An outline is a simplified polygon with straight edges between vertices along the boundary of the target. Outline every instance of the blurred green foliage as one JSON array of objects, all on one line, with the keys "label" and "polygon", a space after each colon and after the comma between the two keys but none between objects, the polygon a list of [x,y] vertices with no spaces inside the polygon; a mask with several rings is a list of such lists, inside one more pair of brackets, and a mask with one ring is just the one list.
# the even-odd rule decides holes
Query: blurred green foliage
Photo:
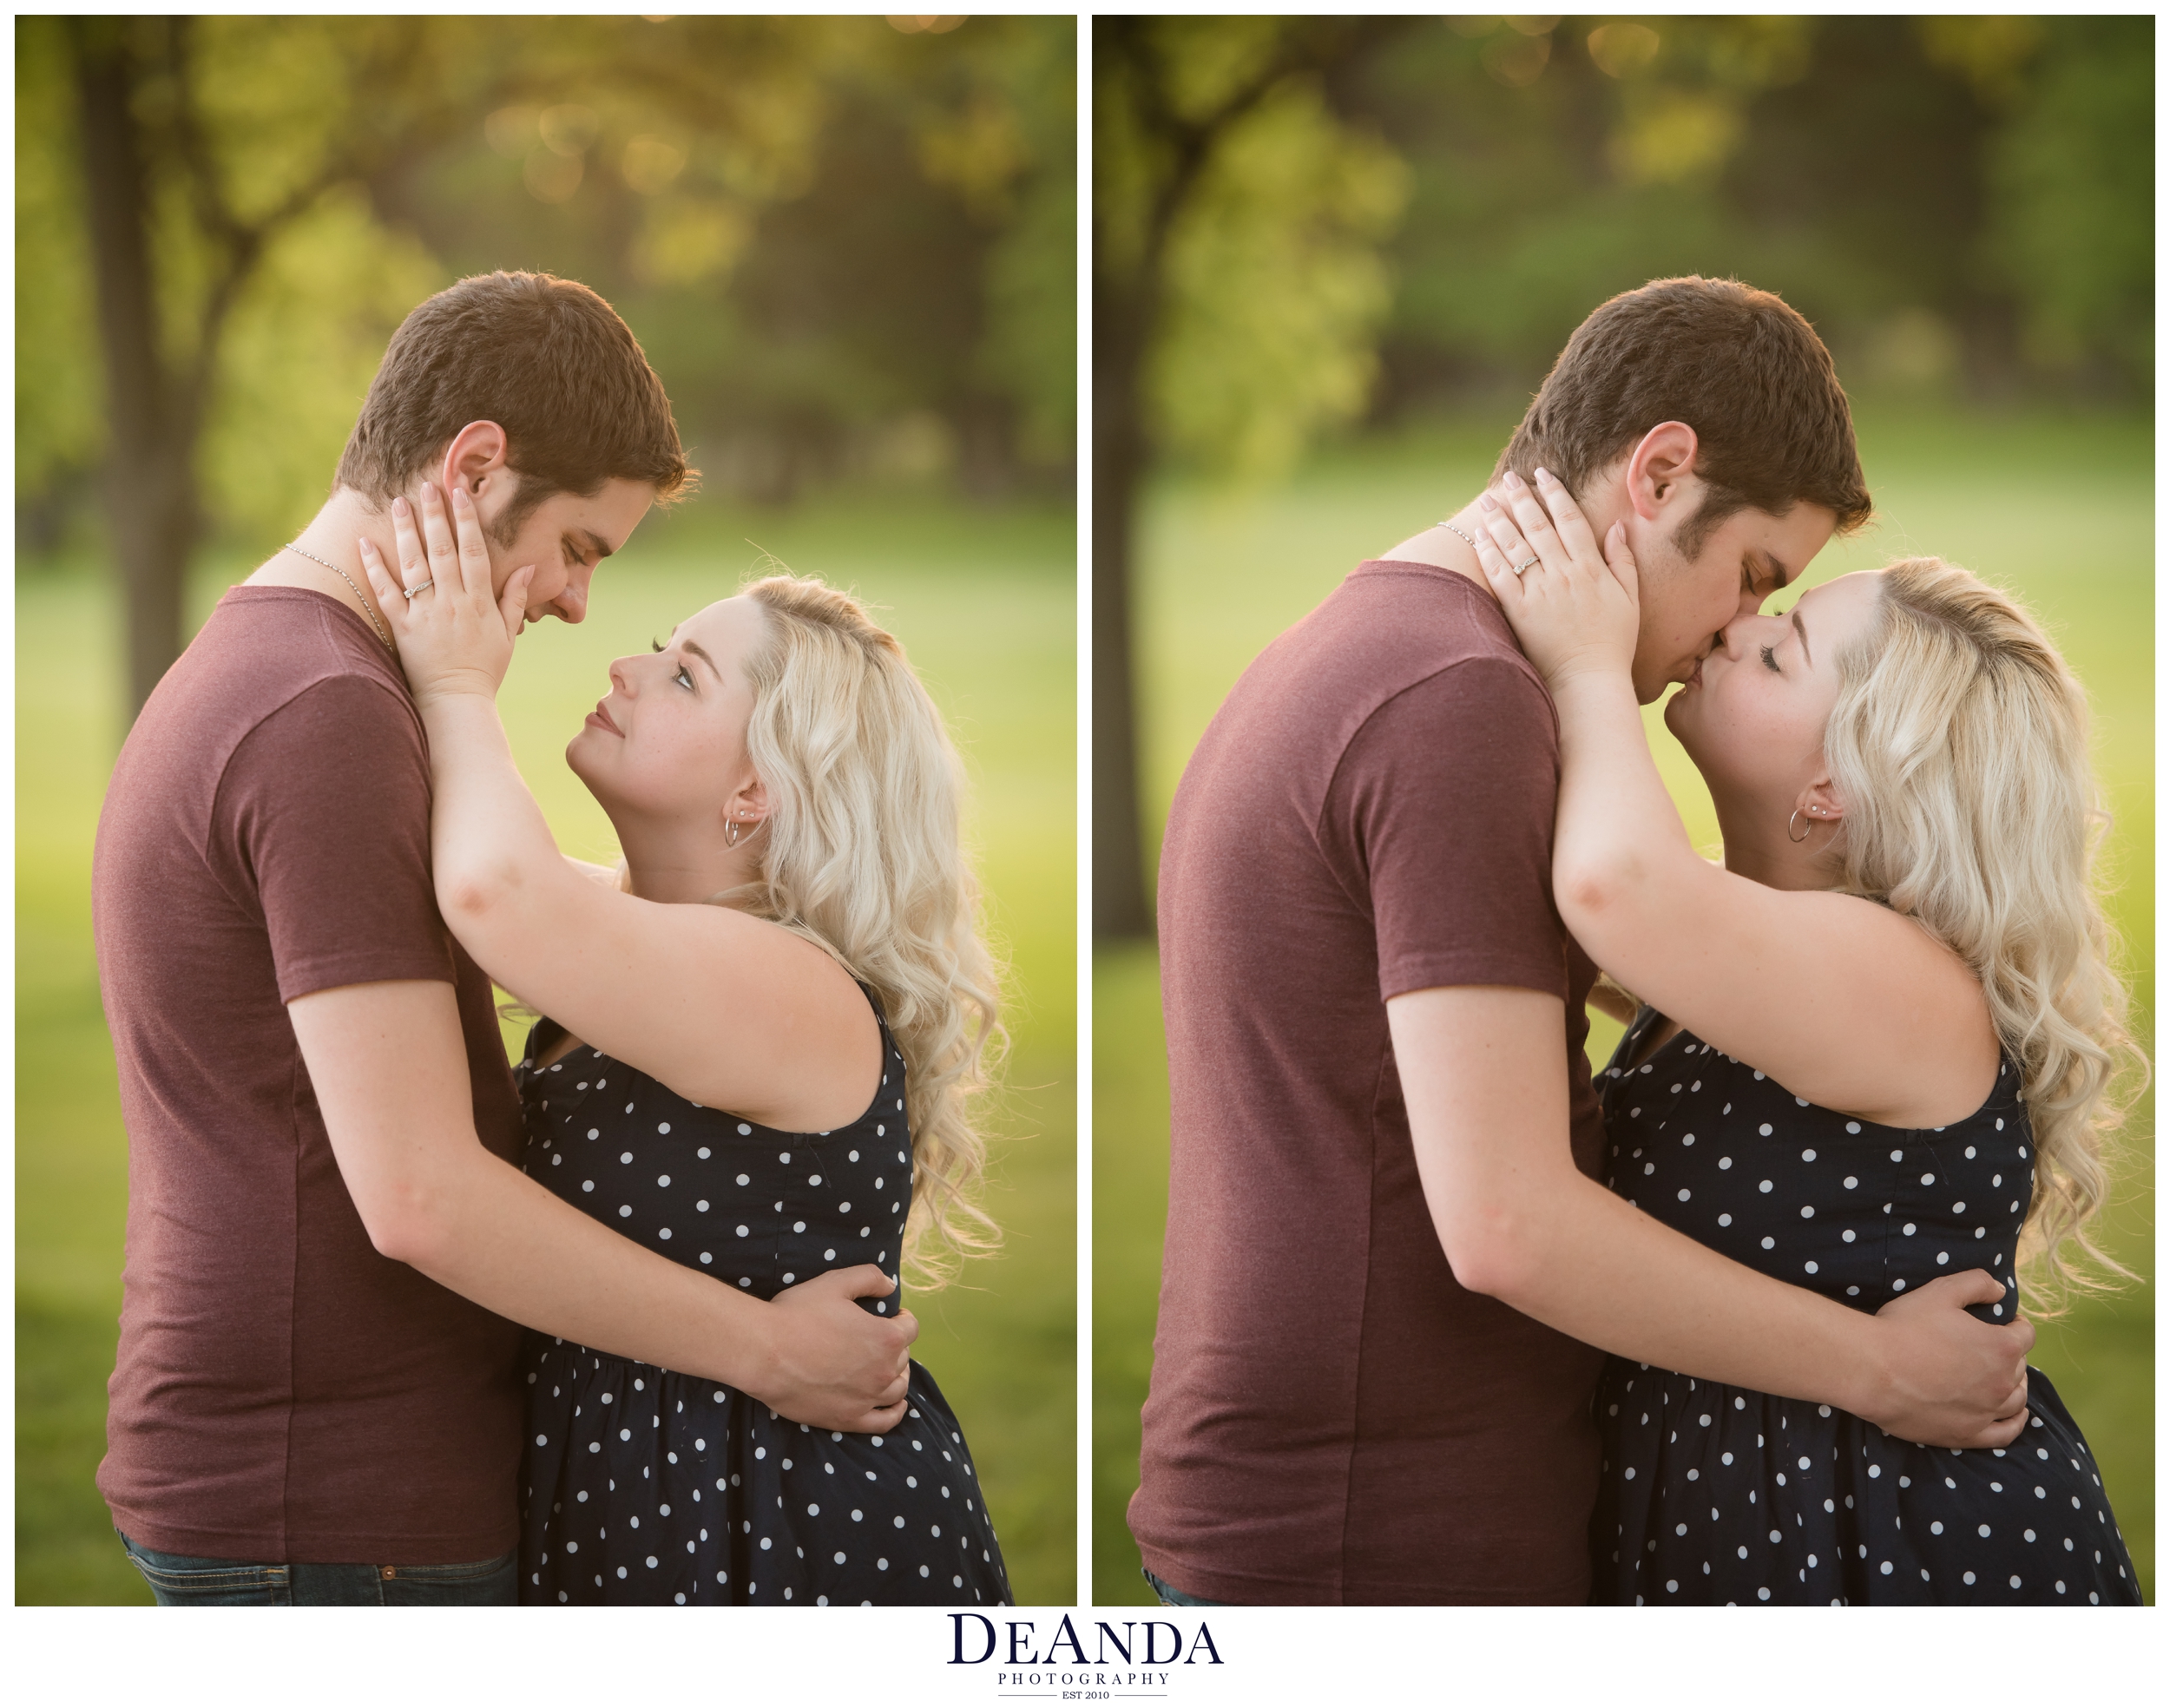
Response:
[{"label": "blurred green foliage", "polygon": [[[2041,617],[2090,694],[2094,762],[2114,820],[2100,868],[2133,992],[2132,1028],[2145,1045],[2154,1035],[2154,437],[2145,417],[2042,411],[2000,412],[1884,404],[1859,410],[1861,447],[1879,516],[1864,534],[1827,547],[1811,568],[1807,584],[1916,553],[1941,552],[2011,590]],[[1234,491],[1200,477],[1163,479],[1146,505],[1140,581],[1140,670],[1146,835],[1157,849],[1168,802],[1197,739],[1237,678],[1268,641],[1322,600],[1355,564],[1464,503],[1483,481],[1520,409],[1511,399],[1500,408],[1324,451],[1278,491]],[[1094,1599],[1107,1604],[1150,1601],[1123,1514],[1138,1478],[1139,1413],[1150,1375],[1167,1187],[1168,1105],[1156,957],[1145,943],[1102,946],[1094,963]],[[2154,1596],[2154,1175],[2152,1095],[2134,1109],[2112,1148],[2113,1193],[2100,1231],[2108,1249],[2143,1278],[2038,1324],[2032,1362],[2049,1373],[2088,1436],[2149,1600]],[[1646,713],[1654,752],[1693,838],[1713,850],[1719,838],[1706,790],[1653,706]],[[1589,1052],[1602,1063],[1621,1028],[1594,1015]]]},{"label": "blurred green foliage", "polygon": [[1401,283],[1383,338],[1376,419],[1489,385],[1528,390],[1596,303],[1656,276],[1726,273],[1779,292],[1818,325],[1851,388],[2075,391],[2136,398],[2151,384],[2153,309],[2153,19],[2133,17],[1677,17],[1453,20],[1421,25],[1335,75],[1332,98],[1348,124],[1371,127],[1409,162],[1413,185],[1406,217],[1385,253]]},{"label": "blurred green foliage", "polygon": [[[583,279],[612,300],[644,342],[713,489],[782,501],[809,483],[864,476],[957,482],[976,495],[1067,486],[1075,418],[1075,24],[1068,18],[994,17],[910,33],[878,18],[229,17],[126,23],[144,67],[132,108],[151,144],[152,257],[165,355],[183,366],[214,339],[198,478],[214,537],[271,544],[315,509],[390,332],[418,299],[468,272],[539,268]],[[84,522],[105,436],[86,193],[67,32],[60,19],[16,20],[17,543],[49,549]]]},{"label": "blurred green foliage", "polygon": [[1099,230],[1098,290],[1140,296],[1150,305],[1143,403],[1153,442],[1175,457],[1246,474],[1284,470],[1316,430],[1345,423],[1364,410],[1375,373],[1371,346],[1392,299],[1392,280],[1378,247],[1403,211],[1408,174],[1400,158],[1375,135],[1342,124],[1306,70],[1322,56],[1347,52],[1351,33],[1312,19],[1167,17],[1107,21],[1096,57],[1095,214]]},{"label": "blurred green foliage", "polygon": [[[1170,309],[1161,326],[1149,404],[1156,449],[1181,465],[1248,473],[1285,472],[1312,433],[1343,424],[1373,424],[1535,386],[1579,321],[1609,295],[1670,274],[1731,275],[1779,292],[1818,325],[1851,388],[1915,393],[2062,392],[2133,400],[2153,384],[2154,23],[2152,17],[1504,17],[1392,20],[1328,37],[1316,18],[1164,18],[1152,23],[1174,102],[1200,106],[1279,52],[1286,62],[1272,93],[1222,128],[1168,244]],[[1100,196],[1142,208],[1152,176],[1121,68],[1098,62]]]}]

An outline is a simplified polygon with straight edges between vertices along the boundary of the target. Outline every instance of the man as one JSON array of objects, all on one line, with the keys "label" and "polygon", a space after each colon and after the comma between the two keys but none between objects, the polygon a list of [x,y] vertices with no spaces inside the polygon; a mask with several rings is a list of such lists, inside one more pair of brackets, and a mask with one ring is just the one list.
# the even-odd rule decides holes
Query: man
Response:
[{"label": "man", "polygon": [[429,876],[429,769],[421,728],[360,562],[363,536],[391,563],[395,509],[464,492],[490,536],[496,590],[528,568],[527,617],[582,621],[593,572],[689,474],[663,390],[622,320],[591,290],[543,274],[469,278],[414,310],[389,346],[323,509],[299,538],[228,595],[147,702],[116,763],[101,818],[93,880],[98,959],[130,1143],[130,1204],[121,1332],[100,1482],[128,1550],[162,1602],[510,1602],[523,1396],[512,1374],[518,1324],[740,1388],[790,1417],[831,1429],[879,1429],[898,1416],[912,1320],[859,1307],[892,1285],[871,1266],[829,1274],[765,1303],[648,1251],[564,1204],[517,1171],[522,1122],[485,976],[445,932]]},{"label": "man", "polygon": [[[1872,1318],[1751,1271],[1660,1226],[1597,1184],[1601,1127],[1583,1049],[1595,968],[1560,926],[1549,887],[1559,751],[1550,700],[1514,641],[1469,542],[1480,523],[1476,503],[1355,573],[1250,667],[1200,742],[1172,805],[1159,881],[1174,1146],[1162,1295],[1132,1526],[1155,1587],[1177,1602],[1579,1602],[1588,1587],[1586,1532],[1599,1466],[1588,1399],[1604,1350],[1708,1377],[1841,1405],[1917,1439],[1956,1441],[1992,1426],[2030,1331],[1976,1322],[1951,1284],[1905,1311]],[[1720,626],[1797,579],[1830,536],[1870,514],[1844,397],[1813,330],[1774,295],[1693,277],[1656,282],[1602,305],[1573,337],[1498,463],[1496,483],[1556,473],[1601,536],[1618,519],[1641,571],[1635,687],[1646,703],[1693,672]]]}]

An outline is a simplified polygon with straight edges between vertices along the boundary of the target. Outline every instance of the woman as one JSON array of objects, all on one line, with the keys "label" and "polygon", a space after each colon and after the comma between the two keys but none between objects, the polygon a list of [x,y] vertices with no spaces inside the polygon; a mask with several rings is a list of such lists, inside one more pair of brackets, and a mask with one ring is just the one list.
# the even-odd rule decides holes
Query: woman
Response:
[{"label": "woman", "polygon": [[[992,968],[972,924],[972,886],[958,845],[958,765],[939,716],[897,645],[852,600],[813,581],[774,575],[690,617],[650,656],[621,659],[566,758],[614,822],[625,861],[615,884],[570,876],[514,765],[493,706],[519,625],[527,571],[516,572],[498,604],[472,506],[456,492],[451,528],[433,490],[424,498],[426,549],[410,516],[397,514],[398,580],[368,547],[363,555],[393,627],[432,752],[434,878],[445,921],[493,979],[542,1014],[517,1070],[529,1133],[525,1169],[560,1197],[653,1250],[765,1300],[818,1274],[862,1265],[883,1291],[923,1240],[964,1253],[987,1245],[993,1225],[969,1202],[983,1153],[966,1113],[996,1018]],[[961,1431],[930,1375],[916,1363],[878,1435],[813,1429],[711,1382],[530,1333],[523,1350],[529,1396],[520,1571],[523,1600],[546,1603],[995,1603],[1009,1600],[1003,1560]]]},{"label": "woman", "polygon": [[[1645,1000],[1601,1081],[1612,1187],[1651,1215],[1747,1265],[1870,1311],[1937,1276],[1982,1267],[2006,1290],[1976,1314],[2007,1322],[2022,1244],[2061,1281],[2105,1190],[2100,1140],[2113,1072],[2130,1048],[2087,864],[2094,812],[2081,691],[2036,626],[2002,593],[1933,558],[1840,578],[1805,594],[1786,615],[1737,618],[1667,708],[1666,719],[1707,781],[1726,844],[1722,869],[1695,855],[1649,757],[1628,669],[1636,635],[1635,569],[1617,526],[1601,551],[1566,488],[1541,469],[1535,491],[1510,475],[1504,504],[1487,497],[1480,558],[1504,611],[1558,706],[1562,761],[1553,879],[1562,919],[1601,966]],[[2045,1376],[2029,1370],[2024,1423],[2005,1447],[1929,1449],[1831,1408],[1733,1388],[1613,1358],[1595,1396],[1605,1463],[1593,1529],[1595,1600],[1621,1602],[2136,1602],[2138,1586],[2085,1442]]]}]

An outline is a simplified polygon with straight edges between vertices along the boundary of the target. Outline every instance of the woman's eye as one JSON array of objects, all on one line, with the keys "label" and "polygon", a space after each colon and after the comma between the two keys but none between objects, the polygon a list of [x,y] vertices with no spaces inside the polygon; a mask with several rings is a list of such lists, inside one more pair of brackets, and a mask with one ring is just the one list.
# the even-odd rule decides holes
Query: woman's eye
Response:
[{"label": "woman's eye", "polygon": [[1759,648],[1763,663],[1774,673],[1782,673],[1775,660],[1773,648],[1769,646],[1764,646]]},{"label": "woman's eye", "polygon": [[673,679],[689,691],[694,687],[694,684],[687,670],[682,665],[674,673]]}]

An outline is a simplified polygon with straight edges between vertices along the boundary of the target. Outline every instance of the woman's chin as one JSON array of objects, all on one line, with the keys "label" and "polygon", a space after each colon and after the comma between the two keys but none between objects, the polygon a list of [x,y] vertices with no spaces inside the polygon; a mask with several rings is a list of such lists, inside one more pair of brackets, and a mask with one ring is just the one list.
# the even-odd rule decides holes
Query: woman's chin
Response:
[{"label": "woman's chin", "polygon": [[593,773],[594,742],[599,732],[590,726],[576,732],[563,752],[566,765],[593,794],[596,794],[596,784]]}]

